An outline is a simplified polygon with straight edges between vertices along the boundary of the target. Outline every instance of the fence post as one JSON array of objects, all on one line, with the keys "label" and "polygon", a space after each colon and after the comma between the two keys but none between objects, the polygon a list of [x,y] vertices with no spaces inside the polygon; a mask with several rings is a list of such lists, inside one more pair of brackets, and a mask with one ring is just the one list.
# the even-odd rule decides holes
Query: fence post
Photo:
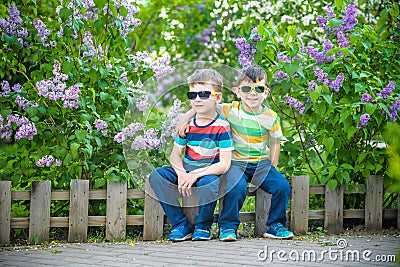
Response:
[{"label": "fence post", "polygon": [[326,184],[325,186],[325,203],[324,224],[324,229],[329,233],[337,234],[343,232],[343,208],[344,188],[344,184],[338,185],[332,192]]},{"label": "fence post", "polygon": [[106,217],[106,240],[124,240],[126,237],[126,217],[127,195],[127,183],[123,183],[120,181],[116,182],[110,183],[107,184],[107,194]]},{"label": "fence post", "polygon": [[366,183],[366,188],[367,190],[365,198],[365,226],[367,231],[374,231],[382,229],[382,219],[383,211],[382,213],[383,191],[383,181],[382,176],[376,175],[371,175]]},{"label": "fence post", "polygon": [[45,180],[39,181],[32,181],[31,192],[30,210],[29,231],[29,243],[41,243],[49,241],[50,223],[50,215],[51,193],[51,181]]},{"label": "fence post", "polygon": [[291,227],[292,231],[299,233],[304,234],[308,231],[308,226],[309,194],[309,176],[292,176],[291,179],[292,186],[291,203]]},{"label": "fence post", "polygon": [[398,194],[398,201],[397,216],[397,229],[399,229],[400,231],[400,194]]},{"label": "fence post", "polygon": [[89,180],[79,180],[73,179],[72,181],[71,179],[70,199],[69,224],[69,229],[68,242],[87,242],[88,220],[89,191]]},{"label": "fence post", "polygon": [[11,181],[0,181],[0,244],[8,244],[10,241],[10,234],[11,200]]},{"label": "fence post", "polygon": [[256,190],[255,203],[255,235],[258,236],[263,236],[263,235],[266,231],[266,222],[268,218],[272,195],[259,188]]},{"label": "fence post", "polygon": [[155,198],[155,194],[147,178],[145,186],[145,196],[144,219],[143,240],[148,241],[156,240],[162,236],[163,232],[164,217],[164,213],[159,201]]}]

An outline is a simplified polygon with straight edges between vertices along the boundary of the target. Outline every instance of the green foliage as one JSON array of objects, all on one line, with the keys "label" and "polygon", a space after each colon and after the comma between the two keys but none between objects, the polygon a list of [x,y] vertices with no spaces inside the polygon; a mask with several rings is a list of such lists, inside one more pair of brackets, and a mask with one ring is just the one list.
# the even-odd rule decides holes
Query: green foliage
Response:
[{"label": "green foliage", "polygon": [[[388,121],[392,120],[390,107],[399,99],[399,61],[395,59],[398,55],[399,40],[398,35],[399,18],[395,7],[382,10],[378,23],[372,26],[358,23],[354,29],[345,30],[345,36],[349,36],[349,43],[345,46],[339,46],[338,39],[335,33],[328,33],[325,41],[329,40],[334,46],[323,53],[325,58],[332,56],[332,60],[317,61],[299,36],[296,24],[288,26],[285,35],[280,32],[270,23],[261,21],[257,29],[262,39],[257,44],[258,51],[254,57],[263,67],[275,75],[269,79],[272,84],[272,105],[283,118],[284,133],[288,140],[284,144],[281,158],[282,168],[289,175],[311,175],[317,183],[327,184],[333,190],[340,182],[349,185],[362,183],[372,174],[387,174],[388,161],[384,150],[379,145],[383,143],[382,134]],[[339,12],[344,11],[345,6],[335,6],[336,19],[328,23],[329,28],[345,25]],[[392,93],[387,98],[379,94],[392,80],[396,85]],[[338,80],[339,75],[343,75],[343,85],[339,88],[333,89],[334,81]],[[361,102],[362,94],[369,94],[375,99],[371,102]],[[360,121],[360,117],[367,113],[371,118],[364,127]],[[321,55],[324,50],[323,45],[312,46]],[[317,77],[321,75],[318,71],[326,73],[325,81]],[[310,81],[316,82],[315,88],[310,88]],[[398,16],[386,16],[387,13]]]}]

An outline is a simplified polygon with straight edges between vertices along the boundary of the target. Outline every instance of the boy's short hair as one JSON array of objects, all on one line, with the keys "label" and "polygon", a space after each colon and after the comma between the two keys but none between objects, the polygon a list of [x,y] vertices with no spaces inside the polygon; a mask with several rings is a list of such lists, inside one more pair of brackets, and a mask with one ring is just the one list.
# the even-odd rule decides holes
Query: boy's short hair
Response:
[{"label": "boy's short hair", "polygon": [[196,70],[193,74],[188,77],[188,80],[189,86],[193,86],[195,84],[207,84],[212,85],[215,91],[217,92],[221,92],[222,90],[223,82],[223,78],[221,74],[215,70],[213,69],[198,69],[200,70]]},{"label": "boy's short hair", "polygon": [[[265,71],[261,66],[257,65],[251,65],[249,66],[244,68],[240,71],[237,79],[238,85],[240,85],[244,82],[250,82],[255,83],[260,80],[267,79],[267,76]],[[268,85],[267,82],[266,80],[266,84]]]}]

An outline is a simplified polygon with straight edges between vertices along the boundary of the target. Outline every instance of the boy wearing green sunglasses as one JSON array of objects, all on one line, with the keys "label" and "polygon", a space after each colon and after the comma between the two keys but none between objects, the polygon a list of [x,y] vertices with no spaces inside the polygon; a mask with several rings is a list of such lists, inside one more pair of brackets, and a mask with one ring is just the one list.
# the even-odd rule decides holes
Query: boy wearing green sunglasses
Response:
[{"label": "boy wearing green sunglasses", "polygon": [[[266,72],[259,66],[253,65],[241,70],[238,76],[238,86],[232,89],[240,101],[234,101],[229,104],[223,104],[217,105],[217,111],[230,122],[234,144],[233,158],[230,169],[225,175],[224,196],[222,207],[218,222],[220,229],[220,241],[236,241],[236,232],[240,223],[239,212],[246,198],[247,182],[251,183],[272,195],[271,204],[264,237],[283,239],[293,238],[294,234],[286,229],[286,211],[290,195],[291,187],[288,182],[276,169],[280,151],[280,141],[283,137],[281,129],[279,116],[273,111],[263,104],[270,91],[266,83]],[[184,136],[187,129],[187,121],[193,114],[193,109],[185,114],[177,126],[180,135]]]}]

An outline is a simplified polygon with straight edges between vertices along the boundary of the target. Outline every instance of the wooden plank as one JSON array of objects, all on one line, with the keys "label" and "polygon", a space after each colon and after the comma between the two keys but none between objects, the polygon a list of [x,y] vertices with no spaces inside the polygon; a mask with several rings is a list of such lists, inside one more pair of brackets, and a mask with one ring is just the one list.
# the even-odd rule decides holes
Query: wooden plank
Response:
[{"label": "wooden plank", "polygon": [[128,225],[143,225],[144,221],[144,216],[142,215],[127,215],[127,220],[126,218],[127,224]]},{"label": "wooden plank", "polygon": [[44,180],[40,181],[32,181],[31,192],[30,212],[29,229],[29,243],[41,243],[49,241],[50,223],[50,215],[51,193],[51,181]]},{"label": "wooden plank", "polygon": [[0,244],[9,244],[10,240],[11,220],[10,222],[11,216],[11,181],[0,181]]},{"label": "wooden plank", "polygon": [[102,226],[102,227],[106,226],[106,216],[88,216],[88,226]]},{"label": "wooden plank", "polygon": [[50,220],[50,227],[63,227],[67,228],[69,225],[69,218],[67,217],[51,217]]},{"label": "wooden plank", "polygon": [[106,215],[107,219],[106,228],[106,240],[116,240],[120,241],[126,239],[126,217],[127,195],[127,183],[123,183],[119,181],[119,182],[108,183],[107,188],[107,198]]},{"label": "wooden plank", "polygon": [[304,234],[308,231],[308,226],[309,194],[309,176],[293,176],[291,180],[292,184],[291,203],[291,228],[294,232]]},{"label": "wooden plank", "polygon": [[31,194],[30,190],[15,190],[11,191],[11,196],[12,200],[30,200],[31,198]]},{"label": "wooden plank", "polygon": [[103,200],[107,198],[107,191],[106,189],[103,189],[99,190],[90,190],[89,193],[89,200]]},{"label": "wooden plank", "polygon": [[268,218],[272,195],[266,192],[260,188],[259,187],[256,191],[255,202],[255,235],[258,236],[263,236],[263,235],[266,231],[266,222]]},{"label": "wooden plank", "polygon": [[10,220],[11,228],[29,228],[29,217],[21,217],[17,218],[11,218]]},{"label": "wooden plank", "polygon": [[71,242],[87,242],[88,218],[89,194],[89,180],[79,180],[73,179],[72,181],[71,179],[70,199],[69,224],[68,241]]},{"label": "wooden plank", "polygon": [[145,193],[144,190],[140,189],[128,189],[127,194],[127,198],[130,199],[143,199],[145,197]]},{"label": "wooden plank", "polygon": [[51,196],[51,200],[70,200],[70,190],[53,190]]},{"label": "wooden plank", "polygon": [[365,226],[367,231],[377,231],[382,229],[382,218],[383,212],[382,214],[383,191],[383,181],[382,176],[375,175],[371,175],[367,181],[366,186],[367,190],[365,198]]},{"label": "wooden plank", "polygon": [[338,185],[332,192],[326,184],[325,186],[325,203],[324,224],[324,228],[328,233],[333,234],[338,234],[343,232],[343,208],[344,188],[344,184]]},{"label": "wooden plank", "polygon": [[195,221],[198,213],[198,198],[196,194],[192,194],[191,196],[183,196],[182,199],[182,206],[183,212],[186,216],[191,224],[194,225],[195,225]]},{"label": "wooden plank", "polygon": [[343,217],[346,219],[360,219],[365,218],[365,209],[344,209],[343,213]]},{"label": "wooden plank", "polygon": [[152,188],[148,180],[147,179],[145,186],[145,199],[144,216],[144,220],[143,239],[148,241],[155,240],[159,239],[163,234],[164,214],[163,210],[159,202],[155,196],[155,193]]},{"label": "wooden plank", "polygon": [[324,219],[325,215],[325,210],[309,210],[308,213],[309,214],[308,218],[309,220],[312,219]]},{"label": "wooden plank", "polygon": [[314,186],[310,186],[309,190],[309,194],[311,195],[315,194],[316,195],[321,195],[325,194],[325,186],[323,185],[312,185]]}]

